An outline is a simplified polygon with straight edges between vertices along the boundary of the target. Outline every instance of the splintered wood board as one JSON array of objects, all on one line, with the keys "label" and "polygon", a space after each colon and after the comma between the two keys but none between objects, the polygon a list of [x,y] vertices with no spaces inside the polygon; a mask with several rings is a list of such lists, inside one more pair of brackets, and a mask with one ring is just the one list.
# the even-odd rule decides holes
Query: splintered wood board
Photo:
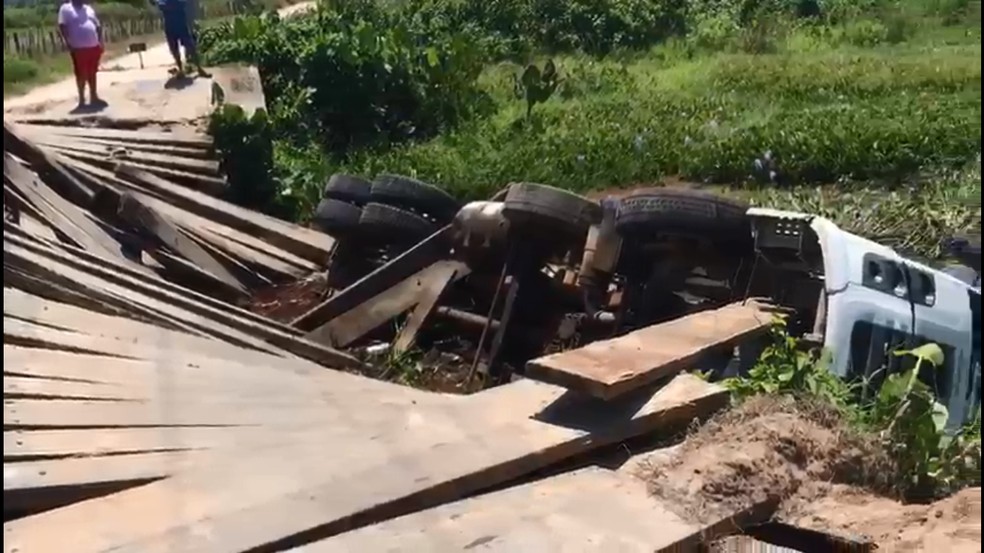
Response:
[{"label": "splintered wood board", "polygon": [[773,321],[773,316],[758,303],[732,303],[719,309],[704,311],[667,322],[643,328],[613,339],[595,342],[580,348],[535,359],[527,363],[526,376],[590,394],[600,398],[609,399],[687,369],[704,354],[719,348],[733,345],[768,329]]},{"label": "splintered wood board", "polygon": [[[360,405],[340,412],[337,424],[324,424],[321,440],[300,440],[271,451],[216,453],[196,468],[147,485],[5,524],[5,547],[25,551],[121,552],[162,553],[175,551],[221,553],[259,549],[272,551],[329,537],[357,527],[428,508],[519,477],[542,467],[655,428],[683,424],[727,404],[724,390],[683,374],[665,386],[615,403],[568,396],[559,388],[526,380],[501,387],[492,397],[446,398],[445,409],[409,409],[380,423],[346,423],[356,412],[378,409],[369,396]],[[329,401],[347,392],[325,391]]]}]

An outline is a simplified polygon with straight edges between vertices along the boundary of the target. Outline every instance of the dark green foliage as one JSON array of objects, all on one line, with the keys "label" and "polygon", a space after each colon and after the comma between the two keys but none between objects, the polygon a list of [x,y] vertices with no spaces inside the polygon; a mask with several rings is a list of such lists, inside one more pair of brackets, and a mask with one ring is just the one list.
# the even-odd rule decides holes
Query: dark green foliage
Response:
[{"label": "dark green foliage", "polygon": [[275,215],[290,217],[295,214],[281,200],[274,177],[273,164],[273,130],[266,112],[260,109],[250,117],[237,105],[220,103],[209,119],[208,132],[214,139],[214,146],[229,183],[226,199],[239,205]]},{"label": "dark green foliage", "polygon": [[286,21],[275,16],[243,17],[209,30],[202,36],[202,45],[212,63],[237,61],[257,64],[263,76],[267,97],[276,99],[273,108],[275,120],[286,122],[292,135],[317,137],[330,152],[343,153],[354,148],[383,145],[430,137],[483,108],[486,104],[476,82],[485,61],[479,41],[465,34],[430,33],[427,24],[404,20],[367,1],[344,2],[334,7],[323,3],[313,16]]}]

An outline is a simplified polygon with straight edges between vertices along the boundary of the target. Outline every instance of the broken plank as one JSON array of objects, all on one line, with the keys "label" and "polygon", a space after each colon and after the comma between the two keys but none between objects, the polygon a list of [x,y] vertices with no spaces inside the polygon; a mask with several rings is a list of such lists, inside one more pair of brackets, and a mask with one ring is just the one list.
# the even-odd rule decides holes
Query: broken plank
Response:
[{"label": "broken plank", "polygon": [[356,308],[345,313],[306,335],[310,340],[331,344],[335,347],[347,347],[370,332],[412,308],[422,300],[434,294],[435,290],[442,291],[449,283],[467,276],[470,271],[464,263],[455,261],[438,261],[368,300]]},{"label": "broken plank", "polygon": [[774,318],[763,306],[754,302],[738,302],[716,309],[708,310],[637,330],[616,338],[595,342],[580,348],[528,361],[526,368],[526,376],[606,399],[610,399],[637,388],[687,369],[704,354],[723,347],[731,347],[748,338],[764,332],[772,325]]},{"label": "broken plank", "polygon": [[60,232],[75,244],[98,255],[123,259],[119,243],[88,218],[80,208],[63,198],[5,153],[4,158],[4,176],[11,186],[15,187],[28,202],[35,208]]},{"label": "broken plank", "polygon": [[58,157],[48,153],[29,140],[20,135],[19,130],[4,120],[4,153],[10,153],[27,162],[43,181],[60,195],[76,205],[84,207],[89,205],[93,196],[93,191],[68,172]]},{"label": "broken plank", "polygon": [[135,226],[142,228],[154,235],[166,246],[178,254],[196,265],[206,272],[214,276],[230,287],[239,291],[243,296],[247,296],[247,288],[223,265],[197,244],[179,231],[174,225],[151,208],[144,204],[135,193],[127,192],[122,195],[119,209],[119,213],[122,218]]},{"label": "broken plank", "polygon": [[287,251],[320,265],[326,264],[334,246],[334,240],[326,234],[286,222],[264,214],[255,212],[178,185],[127,164],[121,164],[117,170],[117,174],[126,180],[131,181],[151,193],[176,206],[244,233],[260,238],[281,249]]},{"label": "broken plank", "polygon": [[[275,551],[323,539],[359,527],[460,498],[602,446],[660,427],[676,426],[727,404],[727,394],[721,389],[684,374],[661,389],[618,404],[576,401],[540,414],[540,420],[527,419],[493,428],[464,408],[434,421],[448,426],[442,430],[439,424],[381,430],[375,440],[336,441],[328,438],[320,444],[296,443],[293,448],[255,454],[224,463],[217,461],[146,486],[5,524],[5,545],[24,551],[129,552],[160,553],[169,551],[223,553],[259,549]],[[178,501],[187,508],[166,514],[135,507],[139,505],[168,505]],[[506,402],[498,410],[510,409]]]},{"label": "broken plank", "polygon": [[345,289],[341,291],[292,322],[292,326],[304,331],[313,331],[335,318],[357,307],[377,295],[382,293],[403,280],[432,264],[447,257],[450,251],[451,226],[446,226],[407,251],[380,267]]},{"label": "broken plank", "polygon": [[425,286],[417,300],[417,304],[401,329],[393,345],[393,351],[399,354],[406,352],[414,345],[419,332],[435,307],[440,298],[458,275],[456,271],[445,271],[431,277]]}]

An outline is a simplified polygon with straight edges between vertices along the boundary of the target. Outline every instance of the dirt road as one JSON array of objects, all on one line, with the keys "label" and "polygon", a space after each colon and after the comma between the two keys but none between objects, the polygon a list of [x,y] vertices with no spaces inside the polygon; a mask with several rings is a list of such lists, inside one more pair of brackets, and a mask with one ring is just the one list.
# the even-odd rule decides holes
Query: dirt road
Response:
[{"label": "dirt road", "polygon": [[[139,54],[129,54],[104,61],[99,75],[101,96],[110,104],[104,111],[72,113],[76,103],[76,87],[74,78],[68,77],[61,81],[36,88],[22,96],[4,99],[4,114],[15,119],[53,119],[95,115],[117,119],[138,119],[171,121],[196,118],[208,111],[210,83],[207,79],[184,83],[172,83],[166,69],[174,63],[165,42],[150,46],[143,54],[143,70]],[[279,10],[282,16],[297,14],[313,7],[315,2],[303,2]]]}]

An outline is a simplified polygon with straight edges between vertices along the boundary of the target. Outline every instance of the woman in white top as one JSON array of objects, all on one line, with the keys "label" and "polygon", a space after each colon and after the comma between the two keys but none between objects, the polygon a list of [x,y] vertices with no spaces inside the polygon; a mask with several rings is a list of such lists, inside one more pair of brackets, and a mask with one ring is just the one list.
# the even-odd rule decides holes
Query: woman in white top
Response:
[{"label": "woman in white top", "polygon": [[91,104],[101,103],[97,90],[97,73],[103,50],[103,41],[102,28],[93,8],[82,0],[71,0],[61,5],[58,14],[58,27],[66,48],[70,52],[77,82],[80,107],[85,105],[85,88],[88,84]]}]

